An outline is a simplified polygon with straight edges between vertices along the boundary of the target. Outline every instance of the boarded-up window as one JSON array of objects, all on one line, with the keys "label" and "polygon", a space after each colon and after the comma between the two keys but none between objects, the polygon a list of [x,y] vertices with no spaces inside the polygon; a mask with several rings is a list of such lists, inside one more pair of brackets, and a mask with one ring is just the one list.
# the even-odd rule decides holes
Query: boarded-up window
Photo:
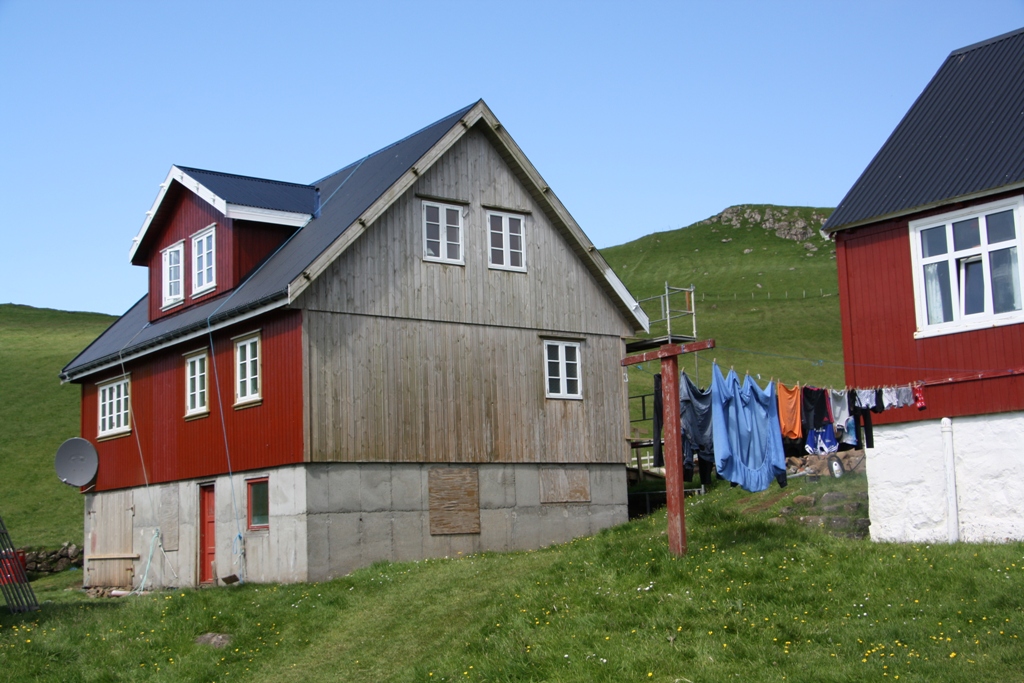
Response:
[{"label": "boarded-up window", "polygon": [[590,502],[590,488],[589,471],[584,468],[540,468],[540,499],[542,503]]},{"label": "boarded-up window", "polygon": [[179,544],[179,494],[177,485],[166,485],[161,490],[160,517],[161,543],[164,551],[177,551]]},{"label": "boarded-up window", "polygon": [[478,469],[474,468],[444,468],[439,467],[428,470],[430,535],[461,534],[480,534],[479,493]]}]

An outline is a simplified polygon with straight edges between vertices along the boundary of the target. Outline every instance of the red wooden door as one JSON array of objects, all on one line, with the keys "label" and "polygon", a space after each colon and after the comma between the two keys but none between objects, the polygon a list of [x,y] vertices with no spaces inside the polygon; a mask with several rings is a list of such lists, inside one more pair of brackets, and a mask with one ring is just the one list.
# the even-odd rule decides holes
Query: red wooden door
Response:
[{"label": "red wooden door", "polygon": [[200,486],[200,545],[199,558],[200,562],[199,577],[201,583],[212,583],[214,579],[214,568],[216,545],[215,520],[215,504],[214,485],[208,485]]}]

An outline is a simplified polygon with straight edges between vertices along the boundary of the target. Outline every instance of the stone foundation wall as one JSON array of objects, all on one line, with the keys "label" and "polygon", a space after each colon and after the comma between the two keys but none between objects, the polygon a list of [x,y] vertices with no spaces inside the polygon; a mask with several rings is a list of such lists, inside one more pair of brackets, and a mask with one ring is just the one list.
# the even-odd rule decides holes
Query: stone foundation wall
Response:
[{"label": "stone foundation wall", "polygon": [[21,549],[25,552],[26,566],[27,572],[43,574],[55,573],[64,571],[73,566],[79,568],[83,567],[83,550],[73,543],[64,543],[60,549],[43,549],[37,550]]}]

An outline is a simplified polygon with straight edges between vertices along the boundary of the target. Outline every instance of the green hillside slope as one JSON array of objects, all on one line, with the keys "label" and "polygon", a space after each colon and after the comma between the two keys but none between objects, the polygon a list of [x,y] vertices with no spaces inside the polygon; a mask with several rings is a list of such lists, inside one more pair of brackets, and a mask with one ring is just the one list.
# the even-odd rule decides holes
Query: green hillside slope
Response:
[{"label": "green hillside slope", "polygon": [[[671,286],[695,286],[698,338],[715,338],[717,349],[698,354],[698,372],[701,385],[710,380],[710,361],[716,357],[720,366],[776,379],[824,385],[843,385],[841,337],[834,245],[821,237],[818,230],[832,209],[762,205],[740,205],[686,228],[648,235],[632,242],[602,250],[604,257],[634,295],[641,299],[663,292],[666,280]],[[645,369],[635,372],[631,380],[644,384]],[[691,376],[694,370],[693,356],[683,361]],[[649,313],[656,312],[653,306],[644,306]]]},{"label": "green hillside slope", "polygon": [[54,546],[66,541],[82,543],[83,504],[81,493],[59,482],[53,470],[53,458],[57,448],[66,438],[79,435],[79,412],[80,390],[79,385],[61,385],[58,376],[59,370],[111,323],[114,317],[98,314],[65,312],[3,303],[0,307],[0,510],[15,543],[20,546]]}]

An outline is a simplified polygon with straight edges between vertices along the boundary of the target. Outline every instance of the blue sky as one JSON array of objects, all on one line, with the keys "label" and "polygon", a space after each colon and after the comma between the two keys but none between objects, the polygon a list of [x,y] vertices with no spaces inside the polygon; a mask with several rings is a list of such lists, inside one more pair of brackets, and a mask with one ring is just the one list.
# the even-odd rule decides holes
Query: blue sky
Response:
[{"label": "blue sky", "polygon": [[172,163],[296,182],[310,182],[483,97],[597,246],[612,246],[652,232],[683,227],[739,203],[836,206],[948,54],[958,48],[1024,26],[1024,1],[931,2],[301,2],[79,2],[0,0],[0,302],[121,314],[145,292],[145,270],[128,264],[128,248]]}]

